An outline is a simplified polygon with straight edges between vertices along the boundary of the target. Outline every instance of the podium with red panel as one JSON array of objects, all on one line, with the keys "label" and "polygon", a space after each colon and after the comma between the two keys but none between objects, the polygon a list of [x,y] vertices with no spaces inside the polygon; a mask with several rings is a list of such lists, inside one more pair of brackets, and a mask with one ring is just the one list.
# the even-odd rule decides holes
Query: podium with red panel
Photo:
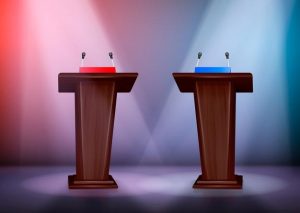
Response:
[{"label": "podium with red panel", "polygon": [[83,67],[80,73],[59,73],[58,80],[59,92],[75,93],[75,118],[76,140],[76,174],[68,177],[69,188],[118,188],[117,184],[109,172],[112,142],[112,138],[114,122],[117,93],[122,92],[130,92],[138,75],[137,73],[116,73],[114,67],[99,67],[95,68],[91,67],[87,68]]},{"label": "podium with red panel", "polygon": [[[236,105],[236,92],[253,92],[252,73],[172,73],[181,92],[189,92],[194,93],[195,107],[197,121],[198,137],[200,152],[202,175],[199,176],[193,187],[196,188],[242,188],[242,176],[235,175],[235,127]],[[207,71],[208,67],[203,69]]]}]

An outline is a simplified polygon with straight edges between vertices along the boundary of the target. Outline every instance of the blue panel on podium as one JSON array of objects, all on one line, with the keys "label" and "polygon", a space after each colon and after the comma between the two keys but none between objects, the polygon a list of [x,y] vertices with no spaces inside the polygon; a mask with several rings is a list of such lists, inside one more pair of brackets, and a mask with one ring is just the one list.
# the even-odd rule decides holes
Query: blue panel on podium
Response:
[{"label": "blue panel on podium", "polygon": [[195,67],[195,73],[230,73],[231,71],[231,67]]}]

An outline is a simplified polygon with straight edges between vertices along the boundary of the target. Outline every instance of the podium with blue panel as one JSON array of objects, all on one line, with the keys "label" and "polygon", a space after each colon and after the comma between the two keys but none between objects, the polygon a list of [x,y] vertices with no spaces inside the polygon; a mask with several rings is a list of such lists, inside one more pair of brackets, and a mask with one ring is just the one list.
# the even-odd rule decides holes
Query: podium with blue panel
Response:
[{"label": "podium with blue panel", "polygon": [[236,93],[253,92],[252,73],[232,73],[230,67],[196,67],[194,73],[173,73],[173,76],[181,92],[186,93],[193,93],[195,103],[196,115],[201,166],[202,173],[195,182],[193,188],[224,188],[237,189],[242,188],[242,176],[235,174],[235,131],[236,109]]}]

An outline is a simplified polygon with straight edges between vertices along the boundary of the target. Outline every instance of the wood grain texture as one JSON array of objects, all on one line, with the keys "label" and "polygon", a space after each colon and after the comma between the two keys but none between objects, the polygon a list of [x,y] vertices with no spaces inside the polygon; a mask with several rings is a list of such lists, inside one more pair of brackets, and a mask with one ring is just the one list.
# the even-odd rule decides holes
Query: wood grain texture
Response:
[{"label": "wood grain texture", "polygon": [[235,94],[232,88],[232,83],[229,81],[205,81],[196,83],[195,102],[199,142],[201,157],[201,165],[203,173],[203,179],[212,180],[219,180],[234,179],[234,145],[235,123],[231,121],[235,121],[235,113],[231,113],[231,108],[234,108],[231,99],[235,99]]},{"label": "wood grain texture", "polygon": [[235,87],[235,92],[253,92],[253,82],[252,78],[253,78],[251,73],[211,73],[207,74],[201,73],[173,73],[173,76],[181,92],[194,92],[195,90],[195,85],[197,81],[213,80],[218,81],[224,81],[228,80],[232,82]]},{"label": "wood grain texture", "polygon": [[69,176],[69,188],[116,188],[117,184],[109,174],[112,142],[117,92],[126,92],[131,90],[138,74],[124,73],[122,75],[114,74],[104,74],[70,73],[67,74],[63,73],[59,75],[59,84],[60,92],[75,92],[75,118],[76,140],[76,174]]},{"label": "wood grain texture", "polygon": [[107,80],[111,80],[113,79],[116,83],[116,92],[130,92],[135,81],[138,75],[137,73],[60,73],[58,76],[58,91],[61,92],[75,92],[78,83],[81,82],[87,81],[92,82],[90,81]]},{"label": "wood grain texture", "polygon": [[114,81],[88,82],[84,81],[79,83],[75,98],[76,112],[76,132],[78,136],[76,142],[76,150],[79,150],[76,154],[77,163],[77,178],[81,180],[103,180],[108,179],[108,175],[111,149],[111,144],[114,120],[116,100],[116,84]]},{"label": "wood grain texture", "polygon": [[252,75],[248,73],[211,74],[179,73],[172,74],[181,92],[193,92],[194,94],[196,116],[202,173],[194,184],[194,188],[242,188],[242,176],[235,175],[235,133],[236,99],[236,92],[253,92]]}]

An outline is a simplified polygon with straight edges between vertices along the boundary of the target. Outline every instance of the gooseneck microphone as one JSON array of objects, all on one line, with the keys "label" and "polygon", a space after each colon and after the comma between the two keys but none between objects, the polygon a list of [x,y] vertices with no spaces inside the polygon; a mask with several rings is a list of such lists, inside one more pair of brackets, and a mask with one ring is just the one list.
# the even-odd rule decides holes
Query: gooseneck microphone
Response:
[{"label": "gooseneck microphone", "polygon": [[111,60],[113,68],[114,66],[115,68],[113,57],[113,53],[111,52],[109,52],[109,56]]},{"label": "gooseneck microphone", "polygon": [[229,52],[225,52],[225,56],[227,61],[227,67],[230,67],[229,54]]},{"label": "gooseneck microphone", "polygon": [[199,65],[200,59],[202,56],[202,52],[199,52],[198,55],[197,64],[196,62],[196,67],[200,66]]},{"label": "gooseneck microphone", "polygon": [[81,61],[81,67],[85,66],[84,65],[84,59],[86,55],[86,53],[84,52],[82,52]]}]

